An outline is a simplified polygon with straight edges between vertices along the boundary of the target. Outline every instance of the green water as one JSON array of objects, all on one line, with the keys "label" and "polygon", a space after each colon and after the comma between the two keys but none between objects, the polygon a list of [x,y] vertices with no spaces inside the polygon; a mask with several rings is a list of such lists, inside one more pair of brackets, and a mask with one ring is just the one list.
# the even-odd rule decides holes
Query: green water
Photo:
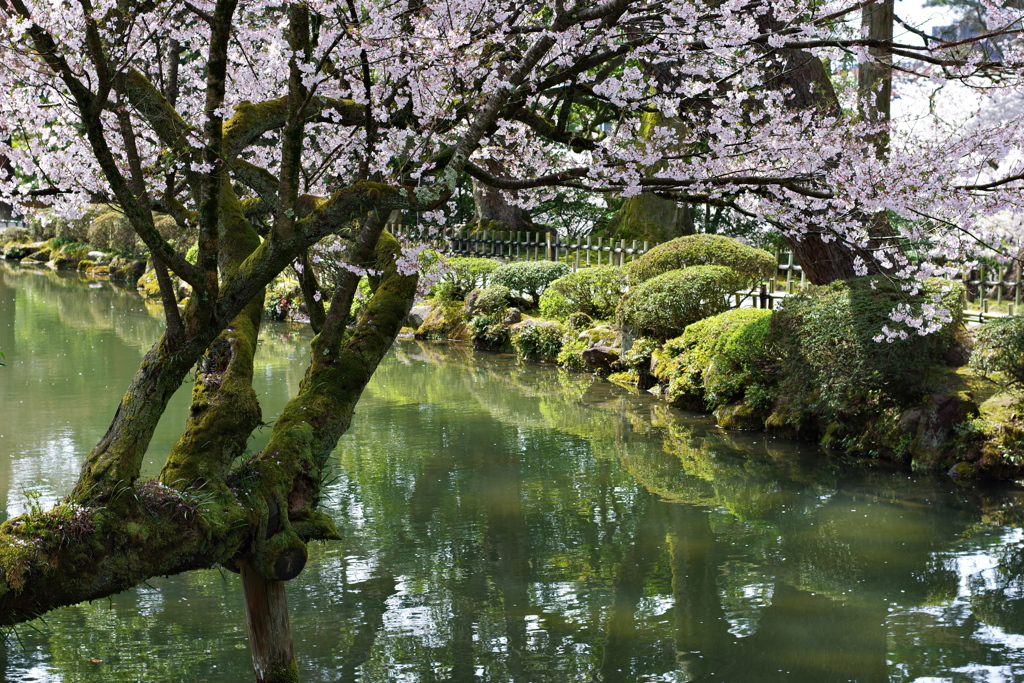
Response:
[{"label": "green water", "polygon": [[[454,346],[400,342],[376,374],[337,450],[329,503],[346,541],[313,546],[308,569],[288,586],[293,628],[304,681],[900,681],[1024,681],[1024,591],[1018,578],[1022,500],[1017,489],[960,488],[950,482],[841,466],[813,449],[750,434],[722,434],[705,418],[682,413],[608,383]],[[9,365],[0,369],[0,490],[8,515],[21,512],[32,499],[48,505],[72,485],[85,452],[102,433],[143,351],[159,332],[159,319],[134,294],[48,273],[0,268],[0,344]],[[237,576],[215,570],[157,580],[113,598],[62,610],[7,633],[0,666],[8,681],[252,681]],[[273,416],[302,377],[305,336],[284,326],[271,328],[260,350],[257,378],[267,419]],[[157,433],[146,468],[152,474],[183,423],[187,396],[180,391]]]}]

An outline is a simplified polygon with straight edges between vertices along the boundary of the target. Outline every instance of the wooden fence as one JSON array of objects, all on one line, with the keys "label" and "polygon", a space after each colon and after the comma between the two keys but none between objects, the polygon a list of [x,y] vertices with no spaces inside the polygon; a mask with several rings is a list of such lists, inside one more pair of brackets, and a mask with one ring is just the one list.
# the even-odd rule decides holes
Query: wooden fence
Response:
[{"label": "wooden fence", "polygon": [[[521,232],[487,231],[471,234],[456,228],[446,228],[432,233],[420,232],[405,226],[392,225],[388,227],[402,242],[425,242],[433,249],[452,256],[469,256],[493,258],[509,261],[530,260],[562,260],[575,270],[594,265],[622,265],[647,252],[651,245],[645,242],[591,238],[564,238],[552,235]],[[1017,265],[1010,270],[985,267],[964,272],[960,278],[968,293],[967,320],[980,322],[986,319],[1023,313],[1024,285],[1021,266]],[[790,251],[779,252],[776,277],[749,291],[738,295],[737,305],[773,309],[776,301],[801,290],[807,283],[806,276]]]},{"label": "wooden fence", "polygon": [[425,242],[433,249],[451,256],[467,256],[493,258],[511,261],[536,260],[560,260],[566,262],[573,270],[594,265],[622,265],[649,251],[648,242],[603,239],[590,237],[570,238],[528,232],[488,231],[471,234],[456,228],[445,228],[439,232],[431,233],[422,232],[403,226],[387,226],[402,243]]}]

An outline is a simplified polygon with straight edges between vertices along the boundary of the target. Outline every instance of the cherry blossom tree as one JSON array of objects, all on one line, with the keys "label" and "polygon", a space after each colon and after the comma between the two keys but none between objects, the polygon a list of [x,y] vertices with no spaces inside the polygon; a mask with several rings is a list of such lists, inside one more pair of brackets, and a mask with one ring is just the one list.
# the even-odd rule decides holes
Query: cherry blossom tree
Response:
[{"label": "cherry blossom tree", "polygon": [[[359,395],[400,328],[416,291],[415,250],[403,252],[383,227],[394,210],[425,224],[441,224],[460,178],[511,192],[525,210],[562,191],[635,195],[645,190],[682,202],[723,206],[778,227],[826,279],[873,272],[904,281],[946,272],[1010,240],[988,217],[1020,205],[1019,116],[976,127],[923,111],[913,127],[857,115],[858,88],[832,84],[823,59],[903,59],[899,69],[936,87],[952,80],[987,97],[1016,97],[1021,56],[1011,41],[999,63],[931,41],[862,36],[857,19],[862,3],[833,1],[591,0],[572,2],[465,0],[250,2],[231,0],[2,0],[2,154],[11,162],[0,199],[22,207],[42,200],[71,216],[96,199],[118,205],[150,252],[162,293],[166,330],[145,356],[104,435],[86,457],[77,487],[53,510],[31,512],[0,525],[0,621],[11,625],[56,607],[109,595],[153,577],[219,564],[241,572],[258,680],[296,680],[283,585],[303,569],[308,541],[338,537],[320,502],[320,479],[329,454],[348,425]],[[243,456],[247,437],[262,419],[251,373],[266,285],[291,264],[300,272],[315,336],[304,382],[275,422],[268,446],[254,456]],[[140,480],[141,461],[167,401],[196,367],[189,421],[155,481]],[[169,212],[199,243],[194,264],[156,230],[153,212]],[[929,330],[944,312],[930,307],[895,311],[892,334]],[[310,249],[329,238],[343,275],[328,286],[315,275]],[[359,278],[368,277],[374,294],[353,326],[346,325]],[[1012,31],[1017,13],[994,6],[986,15],[991,33]],[[868,228],[881,211],[909,218],[884,236]],[[640,139],[637,130],[643,111],[674,119]],[[178,310],[175,277],[192,286],[188,305]],[[886,130],[889,142],[884,155],[874,142]],[[910,261],[905,244],[925,258]]]}]

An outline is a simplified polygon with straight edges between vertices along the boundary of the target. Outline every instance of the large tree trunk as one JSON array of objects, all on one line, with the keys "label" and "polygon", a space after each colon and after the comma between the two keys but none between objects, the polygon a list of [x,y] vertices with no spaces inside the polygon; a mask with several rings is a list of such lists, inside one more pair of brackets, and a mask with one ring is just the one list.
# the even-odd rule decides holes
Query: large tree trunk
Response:
[{"label": "large tree trunk", "polygon": [[[662,197],[652,192],[643,192],[625,200],[610,222],[603,236],[615,240],[631,240],[646,241],[656,244],[696,232],[693,213],[690,205]],[[682,130],[678,119],[670,120],[655,112],[641,113],[640,139],[649,139],[656,127],[670,127]],[[654,172],[658,168],[656,164],[648,172]]]},{"label": "large tree trunk", "polygon": [[[850,245],[828,230],[829,215],[806,215],[806,223],[801,231],[786,230],[782,233],[788,247],[812,284],[826,284],[833,281],[847,279],[857,275],[856,263],[859,257],[870,274],[880,272],[873,251],[887,238],[891,236],[891,230],[884,214],[863,217],[868,233],[874,240],[866,249]],[[825,116],[842,116],[837,96],[829,75],[818,57],[804,50],[780,48],[776,52],[782,63],[769,74],[767,86],[785,93],[786,106],[795,110],[813,109]],[[781,26],[771,15],[764,15],[759,20],[762,30],[777,30]]]}]

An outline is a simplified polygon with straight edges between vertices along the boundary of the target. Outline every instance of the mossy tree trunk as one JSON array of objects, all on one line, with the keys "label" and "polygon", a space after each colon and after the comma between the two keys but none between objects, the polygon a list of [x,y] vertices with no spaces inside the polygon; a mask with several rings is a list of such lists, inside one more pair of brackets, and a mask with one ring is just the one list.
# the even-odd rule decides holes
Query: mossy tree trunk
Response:
[{"label": "mossy tree trunk", "polygon": [[[626,198],[610,222],[604,236],[614,240],[630,240],[647,241],[653,244],[660,243],[695,232],[695,223],[692,209],[689,204],[660,196],[652,192],[642,192],[634,196]],[[681,132],[682,126],[678,120],[669,119],[656,112],[646,112],[641,115],[639,138],[648,141],[652,136],[656,127],[669,127]],[[652,173],[657,170],[656,166],[650,169]]]},{"label": "mossy tree trunk", "polygon": [[[783,230],[782,236],[811,284],[821,285],[858,276],[856,265],[859,258],[870,273],[882,272],[875,252],[883,248],[895,248],[891,239],[892,231],[884,214],[859,216],[872,239],[866,248],[846,243],[841,236],[830,229],[830,217],[823,214],[806,214],[802,231]],[[786,105],[793,110],[813,110],[824,116],[843,116],[831,78],[820,58],[805,50],[786,48],[775,48],[778,64],[766,85],[783,93]],[[769,12],[758,18],[759,26],[766,31],[777,30],[782,24]]]},{"label": "mossy tree trunk", "polygon": [[[414,191],[359,178],[327,198],[297,196],[304,123],[330,107],[346,121],[365,120],[365,106],[294,93],[284,99],[240,106],[226,122],[213,114],[205,131],[205,145],[197,152],[185,141],[186,123],[144,74],[132,70],[91,90],[58,58],[60,50],[46,31],[34,26],[30,36],[40,54],[56,56],[48,63],[73,91],[87,137],[126,218],[160,265],[193,286],[191,302],[181,311],[170,287],[162,287],[167,329],[145,356],[106,432],[86,458],[76,487],[62,503],[49,510],[36,509],[0,525],[0,624],[12,624],[31,619],[51,609],[113,594],[153,577],[219,565],[243,571],[255,663],[261,681],[294,681],[298,677],[288,631],[284,583],[303,571],[307,541],[339,538],[331,519],[319,509],[322,472],[327,457],[350,422],[357,399],[401,327],[415,294],[417,276],[398,271],[399,244],[383,230],[383,217],[395,209],[424,210],[445,198],[445,187]],[[266,284],[322,237],[333,234],[348,244],[348,261],[370,269],[372,297],[353,328],[346,324],[359,277],[342,277],[330,297],[333,304],[311,346],[311,364],[299,391],[284,408],[265,450],[241,461],[249,437],[262,418],[252,379]],[[145,178],[133,149],[137,119],[122,115],[118,131],[129,154],[130,177],[124,177],[99,116],[108,98],[105,88],[113,89],[170,151],[209,167],[203,172],[180,166],[181,184]],[[156,426],[170,398],[194,367],[196,371],[187,425],[155,481],[140,481],[140,467]],[[223,112],[225,58],[234,4],[220,0],[211,15],[206,109]],[[191,264],[154,229],[151,190],[188,193],[184,198],[166,194],[159,202],[183,224],[198,226],[198,264]],[[287,127],[290,150],[279,170],[282,181],[240,160],[238,155],[267,132]],[[288,225],[262,240],[249,222],[254,203],[240,201],[237,183],[260,192],[256,213],[286,216]],[[90,33],[86,54],[101,74],[110,61],[103,43]]]}]

